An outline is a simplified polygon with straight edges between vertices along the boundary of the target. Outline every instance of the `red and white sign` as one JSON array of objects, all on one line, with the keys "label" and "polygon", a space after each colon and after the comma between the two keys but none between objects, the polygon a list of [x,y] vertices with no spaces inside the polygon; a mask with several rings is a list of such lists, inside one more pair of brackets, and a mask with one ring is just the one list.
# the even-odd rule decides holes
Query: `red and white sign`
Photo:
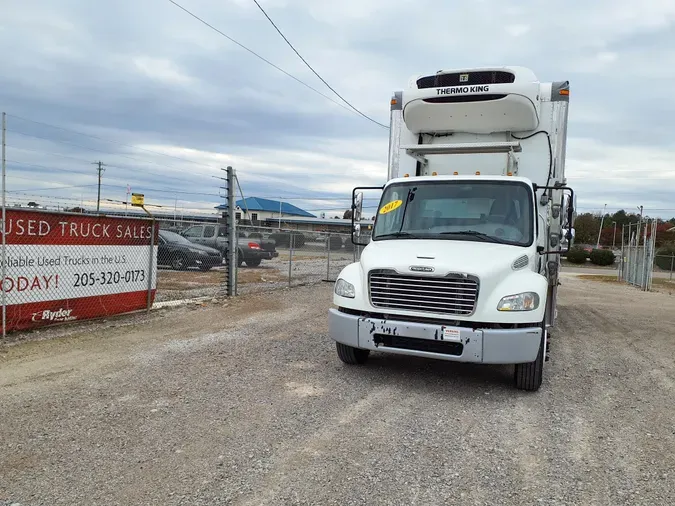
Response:
[{"label": "red and white sign", "polygon": [[[150,248],[151,243],[152,223],[146,219],[117,218],[10,209],[6,213],[5,275],[0,284],[6,303],[7,331],[29,328],[53,323],[107,316],[145,308],[147,304],[147,292],[151,288],[151,301],[154,300],[156,286],[157,226],[155,230],[154,248]],[[151,256],[153,270],[149,270]]]}]

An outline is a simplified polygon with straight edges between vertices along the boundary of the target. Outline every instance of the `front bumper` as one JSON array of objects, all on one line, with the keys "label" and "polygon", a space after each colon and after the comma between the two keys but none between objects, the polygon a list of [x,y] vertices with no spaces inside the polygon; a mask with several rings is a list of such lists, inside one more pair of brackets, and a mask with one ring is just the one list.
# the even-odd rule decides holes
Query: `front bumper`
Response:
[{"label": "front bumper", "polygon": [[532,362],[536,359],[540,346],[542,329],[538,327],[511,329],[476,329],[461,327],[448,327],[458,330],[457,338],[443,338],[443,325],[361,317],[344,313],[334,309],[329,309],[329,331],[332,339],[349,346],[376,351],[453,361],[492,364],[511,364]]},{"label": "front bumper", "polygon": [[206,256],[195,256],[191,258],[191,266],[208,267],[216,267],[222,265],[223,261],[223,256],[208,255]]},{"label": "front bumper", "polygon": [[278,257],[279,253],[277,251],[253,250],[248,250],[245,254],[246,258],[254,259],[269,260]]}]

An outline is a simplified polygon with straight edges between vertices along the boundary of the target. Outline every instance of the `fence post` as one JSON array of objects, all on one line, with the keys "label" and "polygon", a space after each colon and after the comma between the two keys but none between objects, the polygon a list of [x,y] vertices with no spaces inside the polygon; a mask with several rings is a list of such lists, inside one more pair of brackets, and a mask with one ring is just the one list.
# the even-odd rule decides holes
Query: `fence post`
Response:
[{"label": "fence post", "polygon": [[670,274],[669,279],[670,277],[670,281],[672,281],[673,270],[675,259],[675,253],[671,253],[671,261]]},{"label": "fence post", "polygon": [[292,266],[293,252],[295,236],[292,232],[290,232],[289,249],[289,259],[288,282],[290,288],[292,285]]},{"label": "fence post", "polygon": [[154,255],[155,223],[154,216],[151,219],[151,235],[150,240],[149,263],[148,279],[147,296],[147,305],[146,312],[149,313],[151,309],[151,296],[152,288]]},{"label": "fence post", "polygon": [[331,242],[331,235],[329,234],[328,233],[326,242],[327,252],[327,272],[326,281],[330,281],[330,262]]},{"label": "fence post", "polygon": [[0,281],[0,285],[2,301],[2,334],[3,340],[6,336],[6,293],[4,289],[4,284],[6,276],[6,196],[6,114],[4,111],[2,114],[2,196],[2,265],[2,278]]},{"label": "fence post", "polygon": [[227,282],[227,296],[236,296],[238,267],[237,260],[237,245],[238,241],[236,229],[235,196],[235,170],[229,165],[226,170],[227,188],[227,199],[228,207],[227,214],[228,252],[227,267],[228,271]]}]

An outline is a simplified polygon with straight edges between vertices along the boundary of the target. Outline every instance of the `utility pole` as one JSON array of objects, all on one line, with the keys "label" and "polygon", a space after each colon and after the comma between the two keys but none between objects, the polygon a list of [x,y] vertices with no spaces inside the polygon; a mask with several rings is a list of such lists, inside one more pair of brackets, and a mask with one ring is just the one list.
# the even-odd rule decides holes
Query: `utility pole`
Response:
[{"label": "utility pole", "polygon": [[98,186],[97,207],[97,213],[99,212],[100,208],[100,199],[101,187],[101,183],[102,173],[106,170],[102,167],[106,166],[106,164],[104,164],[100,161],[92,163],[98,166],[97,168],[98,176]]},{"label": "utility pole", "polygon": [[602,229],[604,221],[606,206],[607,208],[607,204],[605,204],[603,208],[602,216],[600,225],[600,229],[598,235],[598,237],[596,245],[596,249],[599,249],[599,246]]},{"label": "utility pole", "polygon": [[613,237],[612,248],[614,251],[615,246],[616,230],[617,226],[617,222],[615,221],[613,221],[614,230],[613,233]]}]

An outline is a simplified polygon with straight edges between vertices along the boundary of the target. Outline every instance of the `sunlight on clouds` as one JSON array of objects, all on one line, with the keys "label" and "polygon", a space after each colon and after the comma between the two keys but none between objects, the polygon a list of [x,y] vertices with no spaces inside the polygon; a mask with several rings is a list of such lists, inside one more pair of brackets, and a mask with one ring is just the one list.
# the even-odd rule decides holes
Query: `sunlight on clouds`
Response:
[{"label": "sunlight on clouds", "polygon": [[154,58],[146,56],[132,58],[132,62],[136,69],[148,77],[172,84],[187,85],[194,82],[195,79],[185,74],[170,60],[161,58]]}]

